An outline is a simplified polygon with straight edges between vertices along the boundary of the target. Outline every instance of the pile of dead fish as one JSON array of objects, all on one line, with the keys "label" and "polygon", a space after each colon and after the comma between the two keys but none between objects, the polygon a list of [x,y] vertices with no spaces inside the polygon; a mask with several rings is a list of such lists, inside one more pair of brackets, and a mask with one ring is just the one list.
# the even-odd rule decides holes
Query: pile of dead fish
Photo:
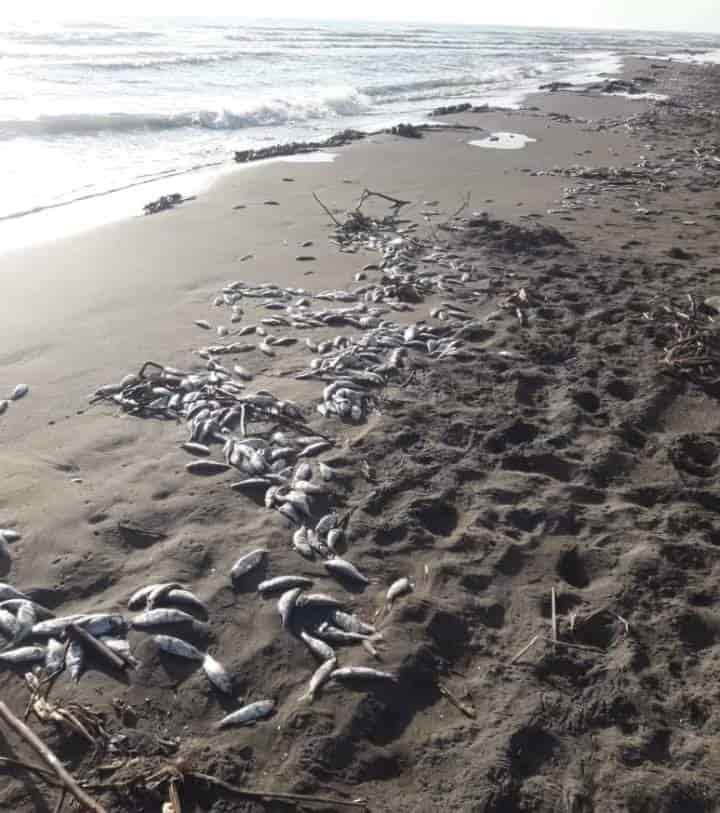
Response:
[{"label": "pile of dead fish", "polygon": [[[178,583],[170,583],[149,585],[135,592],[128,601],[128,609],[139,611],[130,619],[118,613],[80,613],[58,617],[24,593],[7,584],[0,583],[0,634],[6,642],[0,652],[0,663],[12,667],[43,666],[47,675],[55,675],[66,669],[73,681],[80,681],[88,658],[92,657],[105,666],[120,671],[133,670],[140,664],[133,654],[127,636],[132,629],[147,632],[156,650],[197,663],[204,673],[212,687],[227,695],[233,696],[232,677],[219,661],[180,636],[186,632],[196,636],[207,636],[207,606],[191,592]],[[251,723],[271,713],[275,705],[273,701],[264,700],[251,703],[219,720],[218,727]],[[162,628],[180,630],[176,636],[152,632]]]},{"label": "pile of dead fish", "polygon": [[0,417],[9,409],[11,402],[17,401],[24,397],[29,391],[29,387],[25,384],[18,384],[6,399],[0,399]]}]

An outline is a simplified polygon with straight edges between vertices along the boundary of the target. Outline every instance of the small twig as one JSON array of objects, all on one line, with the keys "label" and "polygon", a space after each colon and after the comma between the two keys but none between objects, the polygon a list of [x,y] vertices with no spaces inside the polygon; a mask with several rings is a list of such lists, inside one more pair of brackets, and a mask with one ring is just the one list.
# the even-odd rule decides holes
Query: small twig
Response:
[{"label": "small twig", "polygon": [[123,671],[128,667],[128,662],[108,647],[105,643],[74,623],[69,623],[66,629],[68,636],[80,641],[85,646],[110,664],[119,671]]},{"label": "small twig", "polygon": [[513,657],[509,663],[509,666],[513,664],[517,661],[539,641],[541,637],[539,634],[534,636],[528,644],[524,647]]},{"label": "small twig", "polygon": [[39,738],[30,728],[13,714],[4,702],[0,701],[0,718],[6,722],[15,732],[18,736],[31,746],[36,753],[53,769],[65,787],[78,801],[83,807],[95,813],[107,813],[106,809],[99,803],[86,794],[69,772],[65,768],[57,757]]},{"label": "small twig", "polygon": [[462,203],[456,211],[451,214],[449,218],[445,221],[443,225],[446,225],[450,223],[455,219],[469,206],[472,192],[468,191],[465,196]]},{"label": "small twig", "polygon": [[314,199],[318,203],[328,216],[332,219],[336,226],[341,227],[342,224],[337,219],[332,213],[329,209],[320,199],[314,191],[312,194]]},{"label": "small twig", "polygon": [[443,684],[438,683],[439,692],[444,696],[464,714],[471,719],[476,719],[476,710],[471,706],[464,703],[454,696],[447,687]]},{"label": "small twig", "polygon": [[253,791],[238,787],[209,775],[193,771],[188,771],[186,776],[218,787],[230,793],[250,799],[266,799],[292,801],[339,806],[344,806],[367,810],[367,806],[364,802],[340,800],[341,799],[290,793],[284,793],[268,791]]},{"label": "small twig", "polygon": [[556,643],[558,639],[557,610],[556,612],[556,592],[554,586],[551,590],[551,617],[552,639],[553,642]]}]

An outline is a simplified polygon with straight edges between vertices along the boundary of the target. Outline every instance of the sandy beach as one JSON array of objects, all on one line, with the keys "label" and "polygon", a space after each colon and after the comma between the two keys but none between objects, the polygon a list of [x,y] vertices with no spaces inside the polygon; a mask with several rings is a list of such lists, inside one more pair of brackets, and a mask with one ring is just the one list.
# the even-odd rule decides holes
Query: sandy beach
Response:
[{"label": "sandy beach", "polygon": [[[127,636],[138,667],[119,675],[90,657],[78,683],[60,674],[49,698],[60,705],[80,704],[103,716],[96,745],[58,724],[29,723],[108,810],[159,811],[168,794],[141,780],[174,761],[245,790],[285,792],[337,800],[323,804],[238,798],[224,788],[188,777],[181,790],[184,811],[341,810],[357,799],[370,811],[602,811],[702,813],[720,805],[714,696],[720,635],[714,586],[718,565],[718,365],[710,339],[702,364],[667,361],[676,323],[709,324],[717,294],[720,160],[717,143],[720,67],[627,59],[622,76],[665,98],[661,101],[570,90],[532,95],[521,110],[446,115],[419,139],[380,134],[335,150],[328,162],[277,161],[237,168],[194,201],[0,257],[0,398],[22,382],[31,389],[0,416],[0,527],[19,532],[0,562],[2,580],[59,616],[110,611],[131,618],[127,598],[148,583],[180,582],[207,604],[207,630],[195,640],[233,675],[232,697],[214,690],[196,664],[164,655],[139,628]],[[90,404],[88,395],[151,362],[186,370],[207,370],[196,350],[217,341],[220,325],[233,330],[277,313],[245,298],[237,326],[213,299],[233,281],[319,291],[354,290],[363,267],[370,283],[380,280],[382,255],[366,247],[341,252],[316,194],[338,219],[355,206],[364,188],[402,199],[403,240],[418,240],[417,267],[431,268],[433,251],[467,273],[472,299],[456,299],[453,286],[382,317],[402,325],[444,325],[430,311],[456,301],[472,318],[460,358],[440,359],[410,349],[403,374],[390,378],[365,420],[351,424],[316,412],[325,382],[294,377],[313,357],[303,342],[363,335],[351,327],[272,330],[301,340],[268,356],[256,351],[218,358],[223,365],[241,364],[255,376],[247,388],[299,403],[310,433],[331,435],[334,446],[319,458],[341,473],[333,486],[338,512],[348,516],[342,554],[370,579],[365,589],[349,589],[291,548],[292,523],[254,497],[229,489],[238,472],[196,478],[186,470],[186,422],[130,416],[106,400]],[[338,647],[338,664],[384,669],[397,680],[326,684],[311,705],[300,700],[318,663],[297,635],[282,627],[275,600],[256,594],[257,580],[234,586],[229,573],[238,556],[256,547],[268,549],[267,578],[294,573],[314,580],[314,591],[333,594],[383,635],[375,659],[361,646]],[[0,810],[53,811],[58,791],[15,766],[0,785]],[[222,716],[264,697],[275,700],[275,714],[250,728],[213,729]],[[0,674],[3,701],[20,716],[27,705],[26,666],[11,666]],[[502,131],[533,138],[521,149],[490,149],[469,144]],[[404,576],[415,588],[383,612],[385,591]],[[0,756],[19,758],[25,746],[1,735]]]}]

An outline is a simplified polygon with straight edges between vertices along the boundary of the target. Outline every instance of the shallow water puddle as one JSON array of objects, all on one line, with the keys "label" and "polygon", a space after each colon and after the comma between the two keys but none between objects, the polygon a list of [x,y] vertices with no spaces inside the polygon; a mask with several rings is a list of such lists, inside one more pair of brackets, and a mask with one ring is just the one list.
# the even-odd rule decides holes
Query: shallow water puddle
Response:
[{"label": "shallow water puddle", "polygon": [[525,147],[529,143],[537,141],[535,139],[520,133],[500,132],[496,132],[485,138],[478,140],[473,140],[469,142],[470,145],[483,147],[493,149],[520,149]]}]

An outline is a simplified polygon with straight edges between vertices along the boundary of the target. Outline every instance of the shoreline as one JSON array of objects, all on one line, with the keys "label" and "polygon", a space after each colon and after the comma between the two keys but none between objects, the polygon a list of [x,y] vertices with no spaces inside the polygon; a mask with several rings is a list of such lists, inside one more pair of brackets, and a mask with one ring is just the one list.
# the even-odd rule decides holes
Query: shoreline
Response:
[{"label": "shoreline", "polygon": [[[0,252],[5,253],[12,252],[42,243],[88,232],[89,230],[137,216],[147,201],[179,192],[186,198],[208,190],[227,172],[237,169],[229,156],[226,160],[181,170],[145,181],[140,180],[115,189],[94,193],[86,197],[41,207],[25,212],[13,213],[0,219]],[[433,111],[443,104],[427,111],[420,116],[413,115],[379,130],[363,130],[363,137],[370,137],[405,123],[422,126],[432,122]],[[622,75],[624,57],[615,55],[616,68],[610,71],[604,70],[588,77],[584,84],[588,84],[608,75]],[[524,92],[516,104],[505,107],[509,110],[521,109],[526,99],[538,93],[536,89]],[[286,146],[288,142],[282,141],[259,150],[263,152],[273,152]],[[169,179],[186,180],[185,189],[179,190],[180,183],[169,186]],[[329,142],[345,131],[340,130],[324,139]],[[141,190],[147,190],[148,200],[141,200]],[[45,232],[42,238],[37,238],[37,232],[44,228]],[[480,106],[494,105],[490,102],[481,102]],[[569,78],[579,76],[574,72]]]},{"label": "shoreline", "polygon": [[[202,672],[163,655],[139,629],[129,633],[130,649],[141,665],[124,682],[91,660],[79,683],[61,675],[50,698],[98,709],[120,748],[144,758],[153,771],[174,758],[234,785],[365,800],[372,813],[490,809],[556,813],[563,800],[581,798],[598,810],[661,810],[669,797],[702,809],[720,802],[713,775],[715,737],[707,686],[715,683],[718,419],[711,372],[674,369],[666,354],[683,307],[701,327],[716,294],[720,159],[712,140],[720,98],[720,68],[626,62],[627,73],[652,77],[667,104],[558,91],[531,95],[524,110],[449,114],[448,123],[533,137],[523,149],[500,152],[470,145],[473,132],[442,127],[410,140],[383,133],[354,144],[333,163],[260,164],[227,174],[198,201],[0,258],[0,392],[26,382],[31,391],[0,415],[0,465],[7,474],[0,495],[0,526],[21,536],[8,545],[1,578],[56,613],[127,612],[127,597],[149,582],[182,582],[208,605],[208,633],[197,640],[234,675],[233,700],[210,689]],[[264,390],[300,405],[303,422],[336,443],[319,458],[342,472],[331,491],[346,522],[344,555],[371,580],[349,591],[327,576],[321,559],[305,561],[290,547],[288,523],[259,499],[229,489],[232,474],[197,478],[187,472],[186,422],[134,416],[107,402],[89,405],[87,395],[150,362],[207,373],[207,357],[229,371],[238,363],[255,377],[245,392]],[[384,633],[378,660],[361,647],[338,647],[339,662],[389,671],[399,683],[325,687],[312,706],[297,702],[318,663],[281,624],[274,602],[231,584],[228,573],[241,552],[268,549],[271,575],[309,576]],[[355,317],[363,295],[398,282],[430,281],[420,296],[385,294],[383,320],[402,334],[408,365],[383,388],[365,421],[345,423],[317,412],[327,381],[298,377],[319,354],[302,343],[367,338],[374,332],[338,318],[304,327],[265,297],[230,295],[269,282],[283,289],[282,304]],[[366,188],[407,202],[385,233],[373,226],[355,242],[340,239],[313,193],[342,221]],[[231,332],[280,315],[292,323],[266,327],[299,343],[260,351],[198,355],[208,345],[251,341]],[[276,716],[251,728],[215,732],[211,725],[243,703],[273,697]],[[73,774],[106,779],[96,750],[57,737],[52,743]],[[30,813],[46,789],[8,776],[0,807]],[[462,336],[464,358],[438,360],[422,332]],[[20,668],[0,674],[7,705],[21,713],[28,699]],[[415,590],[383,610],[385,591],[403,576],[414,579]],[[389,212],[381,200],[367,211],[380,218]],[[180,792],[200,794],[189,778]]]}]

